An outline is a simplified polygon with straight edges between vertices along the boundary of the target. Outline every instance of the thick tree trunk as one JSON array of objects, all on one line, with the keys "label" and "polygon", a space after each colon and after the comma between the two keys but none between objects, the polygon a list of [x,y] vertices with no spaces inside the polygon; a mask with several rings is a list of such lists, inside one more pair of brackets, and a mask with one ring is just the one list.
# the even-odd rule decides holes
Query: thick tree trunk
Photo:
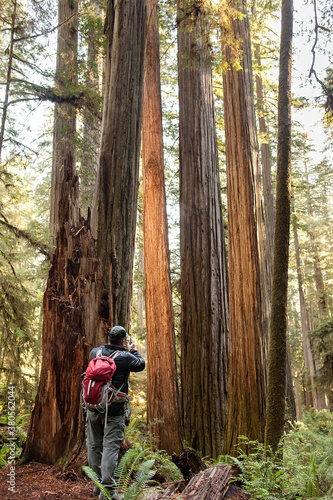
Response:
[{"label": "thick tree trunk", "polygon": [[269,344],[269,364],[267,398],[267,419],[265,433],[265,444],[272,447],[273,451],[277,450],[279,441],[283,434],[285,419],[285,392],[287,344],[286,340],[287,322],[287,301],[288,279],[290,218],[291,184],[291,82],[292,50],[293,0],[282,0],[281,15],[281,33],[278,108],[278,142],[277,165],[276,212],[274,239],[273,283],[272,288],[270,333]]},{"label": "thick tree trunk", "polygon": [[[206,455],[217,457],[222,451],[222,442],[224,430],[227,387],[228,353],[228,285],[227,264],[220,187],[218,158],[209,46],[206,39],[208,27],[203,9],[193,9],[193,2],[184,1],[179,3],[178,51],[180,120],[180,237],[182,314],[181,325],[182,341],[181,353],[182,409],[185,438],[190,446]],[[186,16],[191,10],[193,15]]]},{"label": "thick tree trunk", "polygon": [[251,439],[264,440],[266,390],[265,357],[267,338],[268,305],[267,300],[267,275],[264,271],[264,265],[262,213],[260,208],[261,198],[259,187],[259,161],[254,110],[251,53],[248,21],[246,13],[246,2],[239,3],[234,6],[246,16],[240,20],[230,20],[233,33],[243,52],[242,69],[237,71],[235,67],[235,56],[230,45],[224,45],[224,54],[230,66],[224,76],[224,95],[228,204],[229,263],[230,285],[230,335],[227,424],[223,448],[225,453],[234,454],[238,436],[244,435]]},{"label": "thick tree trunk", "polygon": [[129,329],[130,314],[137,206],[139,178],[139,164],[144,70],[144,59],[147,25],[145,0],[109,0],[106,19],[107,53],[100,162],[97,187],[98,191],[98,228],[97,251],[102,263],[102,270],[109,292],[110,318],[111,324],[120,324]]},{"label": "thick tree trunk", "polygon": [[105,341],[106,336],[104,330],[105,321],[100,316],[108,317],[108,311],[103,311],[99,305],[104,288],[101,271],[101,266],[95,255],[95,243],[90,231],[89,222],[81,218],[78,206],[78,179],[72,175],[73,166],[64,164],[65,175],[59,208],[59,226],[56,249],[49,275],[43,305],[44,314],[43,333],[43,356],[39,387],[22,458],[27,460],[31,459],[45,463],[60,463],[64,465],[81,450],[84,440],[84,423],[81,416],[80,396],[82,375],[86,367],[90,348]]},{"label": "thick tree trunk", "polygon": [[160,79],[158,13],[156,0],[147,0],[147,9],[149,22],[146,52],[142,138],[143,200],[144,258],[146,320],[148,367],[147,405],[148,421],[157,440],[158,448],[166,450],[169,454],[178,453],[182,450],[182,434],[181,430],[176,366],[173,311],[169,259],[168,229],[167,220],[163,154],[162,117]]},{"label": "thick tree trunk", "polygon": [[[71,104],[61,103],[56,103],[54,111],[53,154],[51,183],[50,206],[50,233],[56,236],[58,228],[58,208],[64,175],[64,164],[73,168],[73,174],[75,171],[75,156],[76,148],[75,144],[76,126],[76,113],[75,109]],[[77,54],[78,32],[78,0],[58,0],[58,38],[56,72],[55,87],[59,89],[64,89],[70,85],[75,86],[77,82]]]}]

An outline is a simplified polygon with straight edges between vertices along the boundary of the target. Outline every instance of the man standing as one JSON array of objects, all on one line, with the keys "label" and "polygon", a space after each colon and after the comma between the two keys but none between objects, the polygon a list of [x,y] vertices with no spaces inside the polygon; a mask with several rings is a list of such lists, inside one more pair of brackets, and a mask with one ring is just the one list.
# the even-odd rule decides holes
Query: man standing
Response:
[{"label": "man standing", "polygon": [[[114,402],[109,405],[107,413],[107,422],[105,426],[105,411],[97,410],[87,409],[86,432],[86,442],[88,454],[88,463],[90,468],[95,471],[105,489],[111,493],[113,500],[117,500],[121,497],[115,494],[116,484],[114,478],[114,472],[118,462],[118,454],[121,443],[124,439],[125,425],[125,402]],[[112,356],[117,367],[112,379],[112,384],[116,389],[120,389],[122,393],[128,394],[128,380],[130,372],[141,372],[145,367],[145,361],[134,347],[134,344],[127,345],[127,341],[128,335],[122,326],[115,326],[110,330],[109,337],[109,343],[102,346],[93,348],[90,353],[89,360],[94,359],[97,355],[108,356]],[[99,495],[99,500],[105,497],[96,485],[93,492],[95,496]]]}]

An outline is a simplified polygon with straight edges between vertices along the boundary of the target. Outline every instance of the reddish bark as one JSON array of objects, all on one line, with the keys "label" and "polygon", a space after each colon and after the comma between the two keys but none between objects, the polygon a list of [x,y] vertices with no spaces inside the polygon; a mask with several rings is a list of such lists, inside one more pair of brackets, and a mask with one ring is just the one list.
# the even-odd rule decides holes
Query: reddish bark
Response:
[{"label": "reddish bark", "polygon": [[101,266],[95,255],[95,243],[90,231],[89,222],[80,217],[78,205],[78,179],[72,175],[72,169],[70,164],[65,170],[65,175],[59,208],[59,231],[57,237],[57,245],[49,275],[43,305],[44,320],[43,325],[43,358],[38,391],[23,454],[25,460],[32,459],[45,463],[66,463],[81,451],[84,439],[84,424],[82,420],[80,403],[81,377],[86,368],[89,350],[92,346],[102,343],[105,339],[104,327],[106,323],[100,315],[108,316],[100,307],[104,288],[101,271]]},{"label": "reddish bark", "polygon": [[173,310],[170,275],[168,233],[163,154],[162,119],[159,54],[159,37],[157,17],[158,12],[155,0],[148,0],[147,4],[149,21],[146,54],[142,138],[143,194],[144,269],[145,273],[145,293],[148,361],[148,386],[147,390],[148,418],[159,447],[166,450],[169,454],[181,452],[182,446],[176,367]]}]

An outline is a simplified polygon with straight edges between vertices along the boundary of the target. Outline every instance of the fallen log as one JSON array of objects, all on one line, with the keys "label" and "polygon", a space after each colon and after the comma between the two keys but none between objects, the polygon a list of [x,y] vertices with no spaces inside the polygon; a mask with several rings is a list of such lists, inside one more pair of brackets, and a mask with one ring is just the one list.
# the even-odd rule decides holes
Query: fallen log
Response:
[{"label": "fallen log", "polygon": [[232,466],[226,465],[221,465],[208,468],[200,472],[193,477],[181,493],[181,483],[175,483],[167,487],[164,491],[156,492],[149,496],[147,500],[163,500],[167,499],[176,500],[250,500],[250,495],[240,488],[230,483],[230,481],[235,475],[235,470]]}]

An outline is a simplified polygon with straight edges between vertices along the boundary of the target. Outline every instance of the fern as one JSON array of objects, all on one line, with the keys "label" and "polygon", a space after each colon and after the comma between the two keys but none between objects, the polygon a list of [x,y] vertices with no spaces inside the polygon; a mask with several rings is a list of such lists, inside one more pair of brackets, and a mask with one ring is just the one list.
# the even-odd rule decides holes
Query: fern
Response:
[{"label": "fern", "polygon": [[152,459],[146,461],[142,463],[137,473],[133,482],[126,491],[124,496],[124,500],[137,500],[142,493],[143,488],[147,485],[154,475],[156,470],[151,470],[156,460]]},{"label": "fern", "polygon": [[[138,467],[140,460],[144,459],[146,450],[144,449],[137,455],[130,466],[127,471],[123,467],[122,473],[119,477],[118,484],[122,485],[118,488],[118,491],[124,494],[127,491],[130,479],[131,479],[132,474]],[[130,453],[132,459],[132,452],[131,454]]]},{"label": "fern", "polygon": [[145,456],[147,449],[141,445],[137,445],[137,446],[130,449],[126,452],[120,461],[115,471],[115,477],[119,485],[125,485],[120,489],[126,489],[132,474],[134,472],[136,464],[138,464],[141,459],[143,460]]},{"label": "fern", "polygon": [[[155,474],[155,470],[152,470],[155,460],[154,459],[146,460],[139,466],[133,482],[130,486],[129,483],[132,474],[141,458],[144,457],[144,453],[148,450],[142,450],[135,458],[135,459],[131,465],[131,462],[137,450],[135,448],[127,451],[121,460],[117,468],[117,475],[115,475],[117,486],[116,491],[124,495],[124,500],[137,500],[141,494],[143,489]],[[97,475],[90,467],[84,466],[82,468],[89,479],[91,479],[95,485],[97,485],[104,494],[106,498],[111,499],[112,497],[109,491],[104,488],[102,484],[101,484]]]},{"label": "fern", "polygon": [[99,487],[100,491],[102,491],[107,499],[112,499],[112,495],[111,494],[100,482],[98,476],[95,471],[93,471],[90,467],[86,466],[82,466],[82,468],[85,473],[92,482]]},{"label": "fern", "polygon": [[[124,500],[130,500],[138,498],[145,486],[149,483],[157,471],[169,480],[181,480],[182,476],[178,468],[171,461],[169,456],[164,451],[153,451],[147,443],[137,443],[134,447],[127,450],[121,459],[115,471],[116,489],[117,493],[124,495]],[[99,482],[97,477],[89,467],[84,467],[83,469],[89,478],[102,490],[101,484]],[[151,470],[155,464],[155,470]]]}]

